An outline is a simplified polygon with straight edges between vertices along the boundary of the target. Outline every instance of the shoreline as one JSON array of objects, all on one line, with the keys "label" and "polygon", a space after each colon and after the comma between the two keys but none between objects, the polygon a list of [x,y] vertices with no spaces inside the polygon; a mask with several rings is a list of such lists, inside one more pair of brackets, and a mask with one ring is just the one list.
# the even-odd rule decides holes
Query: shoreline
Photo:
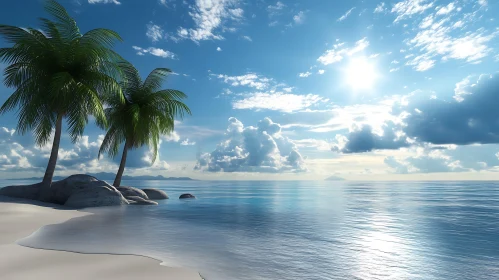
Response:
[{"label": "shoreline", "polygon": [[115,280],[144,278],[150,280],[160,279],[165,280],[203,280],[198,272],[193,271],[182,268],[170,267],[162,265],[162,261],[145,256],[113,254],[91,254],[29,247],[17,244],[19,240],[29,237],[45,225],[63,223],[71,219],[93,214],[76,210],[72,210],[56,205],[27,200],[4,197],[0,196],[0,252],[0,278],[7,280],[39,279],[64,280],[69,277],[75,280],[94,279],[104,279]]}]

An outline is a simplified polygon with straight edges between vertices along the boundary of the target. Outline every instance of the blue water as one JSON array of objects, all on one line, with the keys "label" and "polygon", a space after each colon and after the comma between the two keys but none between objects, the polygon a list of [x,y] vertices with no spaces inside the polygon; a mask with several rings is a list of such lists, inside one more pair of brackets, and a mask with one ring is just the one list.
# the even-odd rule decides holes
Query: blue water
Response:
[{"label": "blue water", "polygon": [[[119,208],[90,210],[98,214],[71,220],[63,224],[46,226],[20,243],[27,246],[91,253],[111,253],[144,255],[163,260],[166,265],[187,267],[197,270],[208,280],[299,279],[427,279],[474,280],[499,279],[499,183],[489,182],[350,183],[340,182],[180,182],[130,181],[123,184],[139,187],[160,187],[169,193],[171,199],[156,206],[131,206]],[[178,195],[186,192],[194,193],[199,199],[187,201],[178,201]]]}]

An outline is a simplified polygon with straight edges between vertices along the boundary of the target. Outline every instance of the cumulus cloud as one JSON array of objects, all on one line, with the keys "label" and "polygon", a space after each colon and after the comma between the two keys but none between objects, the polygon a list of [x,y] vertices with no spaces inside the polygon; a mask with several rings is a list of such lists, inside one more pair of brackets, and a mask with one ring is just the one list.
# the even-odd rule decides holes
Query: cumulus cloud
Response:
[{"label": "cumulus cloud", "polygon": [[369,42],[367,38],[363,38],[355,43],[355,45],[351,48],[344,47],[344,43],[339,43],[334,45],[332,49],[328,50],[322,55],[316,60],[324,65],[328,65],[341,61],[345,56],[351,56],[364,50],[369,46]]},{"label": "cumulus cloud", "polygon": [[162,50],[164,49],[158,48],[150,47],[146,49],[137,46],[133,46],[133,49],[137,51],[137,55],[141,55],[142,56],[148,54],[159,57],[164,58],[175,59],[176,57],[177,56],[173,53],[167,50]]},{"label": "cumulus cloud", "polygon": [[219,52],[221,52],[223,50],[219,47],[218,46],[216,50]]},{"label": "cumulus cloud", "polygon": [[239,6],[239,0],[213,0],[209,1],[203,0],[196,0],[194,5],[191,5],[189,14],[192,18],[195,24],[195,28],[188,28],[180,27],[177,32],[178,37],[191,40],[197,42],[205,40],[221,40],[225,38],[218,32],[226,29],[225,23],[232,21],[238,21],[242,19],[244,11]]},{"label": "cumulus cloud", "polygon": [[472,82],[472,78],[469,77],[456,85],[454,100],[450,101],[446,101],[439,99],[432,99],[409,102],[408,112],[417,108],[420,113],[412,114],[406,118],[407,127],[404,129],[408,136],[412,137],[422,142],[427,142],[435,144],[451,144],[464,145],[476,143],[482,144],[493,143],[499,143],[499,112],[496,108],[496,104],[499,104],[499,74],[493,75],[481,75]]},{"label": "cumulus cloud", "polygon": [[[51,143],[41,146],[36,146],[31,135],[18,135],[15,130],[2,127],[0,131],[0,171],[6,174],[10,172],[28,172],[38,174],[43,174],[47,165],[51,150]],[[104,156],[99,160],[97,157],[99,148],[105,135],[99,135],[92,140],[88,135],[84,135],[74,144],[66,145],[69,140],[67,136],[63,134],[61,146],[59,150],[57,167],[56,168],[56,175],[72,173],[112,172],[116,172],[119,164],[121,153],[114,159],[110,159]],[[127,162],[127,169],[132,170],[139,170],[143,169],[152,170],[166,170],[168,166],[166,162],[158,158],[155,164],[151,166],[151,153],[147,147],[129,151]]]},{"label": "cumulus cloud", "polygon": [[388,113],[399,116],[385,122],[381,129],[374,129],[369,126],[359,126],[345,136],[338,136],[333,150],[345,153],[368,152],[366,151],[397,149],[413,145],[422,146],[430,144],[437,145],[499,144],[499,112],[496,108],[496,104],[499,104],[499,74],[492,75],[481,75],[477,77],[469,77],[458,83],[454,90],[454,97],[450,100],[439,99],[434,96],[426,97],[421,93],[413,94],[407,97],[401,102],[394,102],[392,108]]},{"label": "cumulus cloud", "polygon": [[401,128],[392,122],[384,124],[380,131],[375,131],[370,125],[362,125],[364,126],[354,128],[347,136],[337,136],[337,143],[332,148],[333,151],[345,153],[355,153],[370,152],[374,150],[394,150],[410,146],[409,142],[406,136],[402,133]]},{"label": "cumulus cloud", "polygon": [[217,148],[212,153],[205,153],[200,155],[195,169],[211,172],[256,172],[269,173],[292,172],[304,172],[306,169],[303,158],[299,152],[297,147],[289,138],[282,136],[280,125],[267,118],[259,122],[257,127],[250,126],[246,127],[238,120],[233,117],[229,119],[229,125],[226,132],[224,141],[218,144]]}]

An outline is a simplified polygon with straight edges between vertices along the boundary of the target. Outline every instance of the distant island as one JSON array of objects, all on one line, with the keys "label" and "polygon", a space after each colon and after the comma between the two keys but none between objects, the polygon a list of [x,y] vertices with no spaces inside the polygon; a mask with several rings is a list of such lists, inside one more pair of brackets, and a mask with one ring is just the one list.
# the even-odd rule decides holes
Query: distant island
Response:
[{"label": "distant island", "polygon": [[345,181],[345,179],[337,176],[333,176],[326,178],[325,181]]},{"label": "distant island", "polygon": [[[174,181],[195,181],[197,180],[187,177],[165,177],[161,175],[153,176],[149,175],[135,176],[131,176],[123,175],[122,180],[151,180]],[[116,175],[115,173],[105,172],[101,172],[99,173],[93,173],[95,174],[88,173],[88,175],[95,177],[101,180],[114,180]],[[44,178],[40,177],[33,177],[29,178],[25,178],[7,179],[10,180],[38,180],[40,181]],[[52,180],[56,181],[65,179],[68,176],[54,176]]]}]

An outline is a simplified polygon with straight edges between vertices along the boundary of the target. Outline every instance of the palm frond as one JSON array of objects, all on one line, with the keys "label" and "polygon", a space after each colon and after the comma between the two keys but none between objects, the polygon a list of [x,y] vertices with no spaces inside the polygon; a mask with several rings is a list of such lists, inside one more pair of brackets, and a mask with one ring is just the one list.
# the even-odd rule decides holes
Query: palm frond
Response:
[{"label": "palm frond", "polygon": [[64,7],[60,4],[54,0],[45,0],[45,10],[56,19],[55,23],[61,34],[63,38],[69,42],[81,37],[81,34],[75,20],[69,15]]},{"label": "palm frond", "polygon": [[159,89],[167,76],[173,72],[169,69],[165,68],[157,68],[152,71],[145,80],[144,83],[144,88],[146,88],[150,91],[155,91]]}]

